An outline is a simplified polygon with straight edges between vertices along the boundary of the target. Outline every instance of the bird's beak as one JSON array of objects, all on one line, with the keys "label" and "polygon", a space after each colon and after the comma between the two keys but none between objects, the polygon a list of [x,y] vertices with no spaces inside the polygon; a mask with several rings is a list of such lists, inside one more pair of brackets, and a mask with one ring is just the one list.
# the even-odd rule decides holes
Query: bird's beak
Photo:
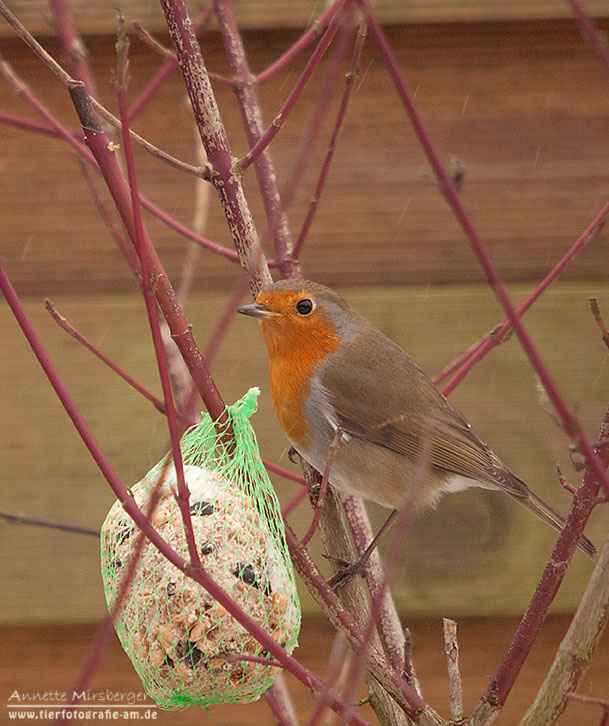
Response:
[{"label": "bird's beak", "polygon": [[255,303],[246,305],[237,308],[235,312],[259,318],[269,318],[278,316],[280,314],[270,310],[261,303]]}]

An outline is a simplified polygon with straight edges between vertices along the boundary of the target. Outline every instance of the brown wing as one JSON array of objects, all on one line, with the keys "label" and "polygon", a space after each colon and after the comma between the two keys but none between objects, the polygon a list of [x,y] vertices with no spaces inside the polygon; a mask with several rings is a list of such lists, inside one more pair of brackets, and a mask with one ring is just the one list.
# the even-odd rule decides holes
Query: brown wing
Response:
[{"label": "brown wing", "polygon": [[[326,390],[332,392],[332,401],[339,425],[347,432],[388,448],[416,460],[421,454],[423,437],[432,436],[431,464],[440,469],[507,489],[515,496],[524,496],[521,483],[477,436],[464,418],[438,390],[429,378],[405,352],[378,331],[368,328],[368,335],[337,351],[324,367],[321,380]],[[347,358],[349,371],[356,371],[355,375],[345,376]]]},{"label": "brown wing", "polygon": [[[503,490],[556,530],[561,531],[565,523],[563,517],[535,494],[503,464],[477,436],[463,417],[437,389],[426,375],[405,352],[376,330],[369,328],[365,344],[357,340],[347,347],[338,350],[324,366],[320,381],[331,395],[337,423],[351,435],[361,437],[416,460],[421,456],[423,436],[432,436],[431,464],[439,469],[483,482]],[[596,551],[593,544],[583,535],[577,544],[591,557]],[[345,376],[345,369],[353,373]]]}]

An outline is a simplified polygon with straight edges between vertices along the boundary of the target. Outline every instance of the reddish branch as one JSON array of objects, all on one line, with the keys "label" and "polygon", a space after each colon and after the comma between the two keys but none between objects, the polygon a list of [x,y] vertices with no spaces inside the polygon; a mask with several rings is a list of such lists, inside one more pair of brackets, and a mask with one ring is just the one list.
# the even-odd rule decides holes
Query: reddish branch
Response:
[{"label": "reddish branch", "polygon": [[323,32],[339,8],[345,4],[345,0],[335,0],[328,8],[294,44],[281,56],[266,69],[257,75],[257,79],[259,83],[264,83],[283,69],[295,58]]},{"label": "reddish branch", "polygon": [[[452,373],[457,371],[441,391],[447,396],[461,382],[477,362],[483,358],[492,348],[503,342],[512,329],[510,319],[505,319],[433,379],[437,385],[444,380]],[[585,248],[600,228],[609,213],[609,201],[599,212],[577,240],[541,282],[516,309],[518,316],[522,317],[525,313],[539,298],[549,285],[559,278],[565,270]]]},{"label": "reddish branch", "polygon": [[2,110],[0,110],[0,122],[25,130],[55,137],[60,135],[50,126],[25,117],[15,115]]},{"label": "reddish branch", "polygon": [[[264,124],[256,87],[256,80],[250,69],[241,36],[238,29],[230,0],[214,0],[214,7],[232,73],[235,91],[242,114],[249,145],[255,148],[263,136]],[[269,148],[263,148],[255,158],[255,168],[258,185],[269,226],[273,234],[275,257],[278,264],[281,277],[301,277],[300,268],[293,260],[293,243],[286,214],[282,206],[275,167]]]},{"label": "reddish branch", "polygon": [[[498,709],[503,706],[542,625],[552,602],[561,584],[576,548],[579,537],[595,505],[600,486],[596,473],[588,462],[581,486],[574,495],[572,508],[541,579],[500,666],[483,695],[473,715],[486,712],[487,708]],[[609,409],[607,409],[600,431],[599,440],[609,437]],[[597,450],[602,467],[609,466],[609,447],[603,447]]]},{"label": "reddish branch", "polygon": [[[267,147],[282,127],[286,119],[293,109],[324,55],[340,26],[340,19],[335,16],[323,35],[296,83],[290,92],[288,97],[270,125],[244,157],[237,162],[236,168],[241,171],[245,171]],[[323,101],[327,106],[327,98]]]},{"label": "reddish branch", "polygon": [[240,262],[250,276],[250,288],[253,294],[266,284],[270,283],[271,279],[254,224],[242,188],[240,176],[233,170],[231,150],[199,45],[193,31],[191,22],[184,0],[161,0],[161,4],[187,89],[196,123],[207,155],[210,172],[210,179],[218,194]]},{"label": "reddish branch", "polygon": [[[197,582],[233,616],[278,662],[306,686],[319,691],[323,689],[323,680],[292,657],[255,621],[240,608],[203,568],[193,569],[186,560],[176,553],[150,523],[119,479],[74,403],[30,322],[2,266],[0,266],[0,287],[15,317],[54,390],[75,427],[93,458],[127,513],[146,537],[174,566]],[[345,706],[340,700],[332,696],[330,700],[333,710],[341,712]],[[350,723],[363,726],[366,722],[355,713]]]},{"label": "reddish branch", "polygon": [[[194,340],[191,329],[178,302],[174,291],[144,228],[142,233],[149,252],[150,272],[155,281],[154,289],[157,300],[168,324],[173,338],[180,351],[210,415],[221,424],[226,421],[224,404]],[[71,98],[82,125],[86,142],[94,157],[105,180],[118,212],[131,240],[135,240],[136,235],[130,191],[122,175],[114,153],[108,146],[108,141],[94,112],[84,85],[79,82],[73,82],[69,88]]]},{"label": "reddish branch", "polygon": [[127,115],[128,111],[126,90],[128,67],[128,40],[124,31],[121,17],[117,44],[118,62],[118,74],[117,93],[122,125],[122,139],[130,189],[134,231],[133,243],[140,262],[141,278],[141,287],[146,307],[163,395],[165,409],[169,430],[172,456],[175,467],[178,491],[177,502],[181,514],[191,567],[197,569],[202,567],[194,533],[189,505],[190,493],[185,481],[180,441],[184,428],[178,423],[178,413],[174,403],[167,359],[161,333],[159,314],[155,292],[158,270],[154,268],[154,251],[150,240],[145,232],[140,207],[137,178]]},{"label": "reddish branch", "polygon": [[609,53],[606,35],[600,32],[596,27],[595,23],[578,0],[567,0],[573,12],[576,21],[584,38],[590,45],[597,56],[599,62],[609,77]]},{"label": "reddish branch", "polygon": [[359,29],[353,50],[350,68],[345,78],[345,86],[326,153],[320,171],[315,190],[300,231],[293,253],[295,258],[298,258],[318,208],[320,198],[324,188],[345,116],[353,87],[353,84],[359,73],[359,64],[366,35],[366,27],[362,25]]},{"label": "reddish branch", "polygon": [[57,33],[60,38],[71,68],[72,74],[76,79],[84,82],[91,96],[98,99],[99,95],[95,81],[93,77],[88,59],[88,51],[73,22],[69,5],[65,0],[49,0],[49,5],[53,14]]}]

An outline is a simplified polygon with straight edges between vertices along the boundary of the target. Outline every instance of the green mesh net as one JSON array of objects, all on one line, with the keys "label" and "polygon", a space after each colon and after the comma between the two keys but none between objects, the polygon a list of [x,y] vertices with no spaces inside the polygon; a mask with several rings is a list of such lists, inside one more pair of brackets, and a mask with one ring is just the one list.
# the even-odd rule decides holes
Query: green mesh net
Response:
[{"label": "green mesh net", "polygon": [[[249,420],[256,408],[258,389],[252,389],[228,411],[234,437],[234,449],[227,455],[208,414],[185,434],[181,442],[186,482],[190,492],[190,509],[195,538],[204,569],[271,637],[291,653],[296,645],[300,624],[300,609],[278,501],[260,457],[255,435]],[[276,677],[278,667],[238,658],[242,656],[270,657],[260,644],[204,589],[170,563],[145,539],[132,581],[115,623],[116,631],[148,694],[163,708],[171,709],[227,702],[247,702],[259,698]],[[165,457],[131,490],[138,506],[147,514],[154,496],[157,500],[151,522],[164,539],[185,559],[189,559],[181,516],[175,497],[177,487],[175,467]],[[101,530],[101,568],[108,610],[112,609],[135,552],[139,532],[118,501],[111,508]]]}]

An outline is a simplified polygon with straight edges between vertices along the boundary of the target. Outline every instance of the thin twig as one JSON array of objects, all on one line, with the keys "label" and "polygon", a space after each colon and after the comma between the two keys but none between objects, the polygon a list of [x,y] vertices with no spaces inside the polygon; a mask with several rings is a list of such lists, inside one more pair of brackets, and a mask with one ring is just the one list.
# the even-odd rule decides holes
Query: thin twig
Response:
[{"label": "thin twig", "polygon": [[271,78],[284,68],[295,58],[310,44],[323,33],[325,29],[339,9],[345,4],[346,0],[335,0],[328,8],[295,43],[290,46],[287,51],[271,64],[268,68],[257,74],[256,78],[258,83],[262,84]]},{"label": "thin twig", "polygon": [[[282,507],[282,514],[284,518],[299,504],[306,498],[308,492],[306,486],[304,486],[287,502]],[[304,483],[304,477],[303,480]]]},{"label": "thin twig", "polygon": [[317,694],[316,701],[312,709],[307,726],[317,726],[327,706],[327,696],[334,688],[345,669],[345,665],[348,664],[351,654],[347,641],[343,634],[340,631],[336,633],[330,654],[327,673],[324,680],[324,689]]},{"label": "thin twig", "polygon": [[190,566],[194,569],[200,569],[202,565],[194,533],[190,508],[190,493],[185,480],[184,469],[180,444],[180,438],[183,430],[178,421],[178,413],[173,398],[168,364],[161,333],[158,305],[154,290],[156,283],[153,273],[155,262],[151,240],[145,232],[142,219],[135,162],[129,131],[127,93],[128,56],[129,42],[124,29],[124,19],[120,15],[117,44],[118,68],[117,97],[122,123],[122,138],[127,169],[133,215],[134,233],[133,241],[140,263],[142,278],[142,291],[146,307],[163,395],[171,444],[171,449],[177,480],[177,502],[183,522],[183,527],[190,560]]},{"label": "thin twig", "polygon": [[[230,0],[214,0],[214,6],[234,82],[234,87],[250,147],[256,145],[263,135],[264,125],[262,113],[258,97],[256,80],[250,69],[242,38],[237,25]],[[275,165],[268,146],[255,159],[255,168],[257,180],[268,224],[273,234],[275,257],[278,263],[281,277],[301,277],[300,267],[293,260],[292,250],[294,246],[290,231],[287,215],[283,209]]]},{"label": "thin twig", "polygon": [[557,473],[561,486],[573,496],[577,493],[577,489],[571,485],[564,475],[563,475],[561,467],[557,464],[556,469],[557,467]]},{"label": "thin twig", "polygon": [[[69,74],[62,67],[38,42],[9,9],[4,2],[0,0],[0,13],[28,46],[62,83],[69,89],[77,80]],[[148,141],[133,131],[130,132],[132,140],[153,156],[186,173],[206,179],[209,179],[209,170],[205,168],[195,167],[174,157]],[[122,123],[107,109],[90,95],[90,102],[100,116],[113,127],[120,131]]]},{"label": "thin twig", "polygon": [[[222,341],[229,328],[236,318],[235,311],[247,289],[248,285],[248,277],[247,273],[243,273],[239,278],[228,300],[225,302],[223,310],[216,324],[209,337],[205,348],[202,353],[207,365],[211,370],[213,361],[218,351]],[[198,412],[197,394],[196,387],[192,386],[183,408],[186,415],[190,418],[195,418]]]},{"label": "thin twig", "polygon": [[589,696],[572,692],[566,695],[570,700],[577,701],[582,703],[600,706],[603,709],[604,713],[600,726],[609,726],[609,699]]},{"label": "thin twig", "polygon": [[[455,371],[459,371],[442,390],[446,396],[462,381],[475,364],[480,360],[494,347],[504,341],[512,329],[509,319],[504,319],[480,340],[475,343],[434,378],[434,383],[439,384]],[[567,268],[587,246],[590,241],[594,238],[609,213],[609,202],[607,202],[576,241],[546,276],[517,308],[517,312],[520,317],[532,306],[552,283],[559,278]]]},{"label": "thin twig", "polygon": [[240,176],[234,172],[230,146],[199,45],[192,29],[192,23],[184,0],[161,0],[161,4],[187,89],[196,123],[212,170],[211,179],[218,194],[233,241],[243,267],[250,275],[250,288],[253,294],[272,281],[250,210],[244,194]]},{"label": "thin twig", "polygon": [[585,40],[590,44],[597,56],[599,62],[609,77],[609,54],[606,35],[597,29],[593,20],[578,0],[567,0],[573,12],[576,21]]},{"label": "thin twig", "polygon": [[447,665],[449,681],[449,692],[450,714],[451,721],[457,722],[462,720],[463,716],[463,699],[461,675],[459,665],[459,648],[457,638],[457,623],[451,619],[443,618],[443,627],[445,651],[447,659]]},{"label": "thin twig", "polygon": [[277,726],[299,726],[299,721],[297,717],[283,673],[279,672],[270,687],[265,691],[264,696],[277,722]]},{"label": "thin twig", "polygon": [[[133,27],[139,39],[148,47],[165,59],[173,59],[173,64],[174,68],[177,68],[177,59],[174,53],[159,41],[154,38],[151,33],[144,28],[139,22],[135,21],[133,23]],[[132,113],[130,109],[130,121],[133,117]]]},{"label": "thin twig", "polygon": [[70,525],[21,514],[16,514],[0,511],[0,518],[14,523],[33,526],[50,528],[71,533],[93,536],[99,538],[100,534],[98,530],[86,528],[74,525]]},{"label": "thin twig", "polygon": [[[133,25],[138,37],[149,47],[168,61],[171,60],[171,71],[178,68],[178,62],[176,54],[157,40],[145,29],[138,23],[134,21]],[[159,70],[159,74],[153,78],[148,87],[145,91],[148,97],[151,90],[157,91],[160,86],[159,81],[164,81],[167,75],[164,63]],[[232,86],[233,82],[231,79],[209,71],[209,78],[222,84]],[[208,13],[212,8],[211,4],[207,7]],[[133,113],[131,113],[129,118],[133,118]],[[138,111],[142,109],[137,108]]]},{"label": "thin twig", "polygon": [[71,325],[67,319],[58,312],[51,300],[45,299],[45,307],[59,327],[70,335],[98,358],[132,387],[151,402],[160,412],[165,413],[165,406],[162,400],[155,396],[91,342]]},{"label": "thin twig", "polygon": [[[129,119],[132,120],[146,107],[166,81],[178,67],[177,57],[170,50],[170,54],[157,70],[146,86],[138,95],[131,105],[129,111]],[[199,15],[195,20],[193,24],[195,35],[199,35],[205,28],[211,16],[213,8],[210,2],[204,7]]]},{"label": "thin twig", "polygon": [[72,69],[72,74],[75,79],[83,81],[87,87],[91,96],[99,100],[99,94],[96,83],[91,70],[87,48],[78,32],[71,16],[71,10],[66,0],[49,0],[49,5],[52,11],[57,33],[62,42],[64,50]]},{"label": "thin twig", "polygon": [[311,200],[294,248],[293,257],[298,258],[318,208],[320,199],[327,179],[330,167],[338,141],[355,81],[358,75],[361,55],[366,37],[366,27],[363,22],[359,28],[353,50],[349,72],[345,75],[345,86],[326,153],[320,171],[313,196]]},{"label": "thin twig", "polygon": [[343,428],[337,427],[329,449],[328,455],[322,478],[321,484],[315,505],[313,517],[310,526],[301,541],[303,546],[307,545],[318,527],[322,512],[328,485],[330,472],[343,435]]},{"label": "thin twig", "polygon": [[[565,709],[569,694],[577,689],[593,656],[596,647],[609,621],[609,539],[602,548],[591,577],[566,634],[559,647],[552,665],[533,703],[522,721],[522,726],[534,726],[540,723],[550,726],[556,722]],[[587,495],[593,498],[597,490],[588,468],[582,487],[590,490]],[[609,435],[609,407],[605,413],[599,439]],[[604,462],[609,464],[609,450],[605,448],[601,452]]]},{"label": "thin twig", "polygon": [[[198,420],[198,393],[177,347],[171,338],[171,334],[167,324],[164,320],[161,326],[163,342],[169,365],[169,371],[177,409],[190,420]],[[179,303],[183,305],[188,297],[194,282],[198,262],[202,251],[198,245],[188,245],[185,252],[180,278],[177,286],[176,293]],[[211,186],[197,179],[194,184],[194,210],[192,220],[192,228],[200,235],[204,229],[208,218]],[[200,164],[204,164],[206,160],[205,152],[196,133],[195,148],[195,153]],[[208,366],[211,367],[211,363],[205,352],[203,354]]]},{"label": "thin twig", "polygon": [[3,110],[0,110],[0,122],[13,126],[22,130],[26,130],[32,132],[56,137],[60,137],[55,129],[48,125],[29,118],[24,117],[9,113]]},{"label": "thin twig", "polygon": [[599,307],[597,298],[593,297],[589,300],[592,313],[599,328],[601,332],[603,340],[609,349],[609,331],[608,331]]},{"label": "thin twig", "polygon": [[242,172],[246,170],[264,150],[277,134],[293,109],[337,32],[340,25],[339,19],[335,16],[322,37],[285,102],[267,129],[248,152],[236,163],[235,168]]},{"label": "thin twig", "polygon": [[[96,207],[98,213],[117,246],[125,258],[129,260],[130,267],[136,271],[136,277],[139,281],[141,277],[140,263],[132,244],[127,241],[115,222],[115,219],[102,200],[97,188],[85,163],[81,156],[76,156],[77,160],[84,178],[91,197]],[[94,165],[94,159],[90,160]]]},{"label": "thin twig", "polygon": [[[53,128],[58,135],[70,144],[80,156],[98,169],[97,164],[94,157],[81,141],[75,135],[59,122],[57,118],[40,102],[7,62],[0,60],[0,72],[13,86],[16,92],[38,112]],[[169,227],[188,239],[208,250],[226,258],[233,262],[238,262],[239,257],[235,250],[229,249],[217,243],[202,237],[191,230],[154,204],[143,195],[140,195],[141,204],[156,217]],[[108,151],[115,151],[115,147],[108,147]],[[0,10],[2,5],[0,0]]]}]

